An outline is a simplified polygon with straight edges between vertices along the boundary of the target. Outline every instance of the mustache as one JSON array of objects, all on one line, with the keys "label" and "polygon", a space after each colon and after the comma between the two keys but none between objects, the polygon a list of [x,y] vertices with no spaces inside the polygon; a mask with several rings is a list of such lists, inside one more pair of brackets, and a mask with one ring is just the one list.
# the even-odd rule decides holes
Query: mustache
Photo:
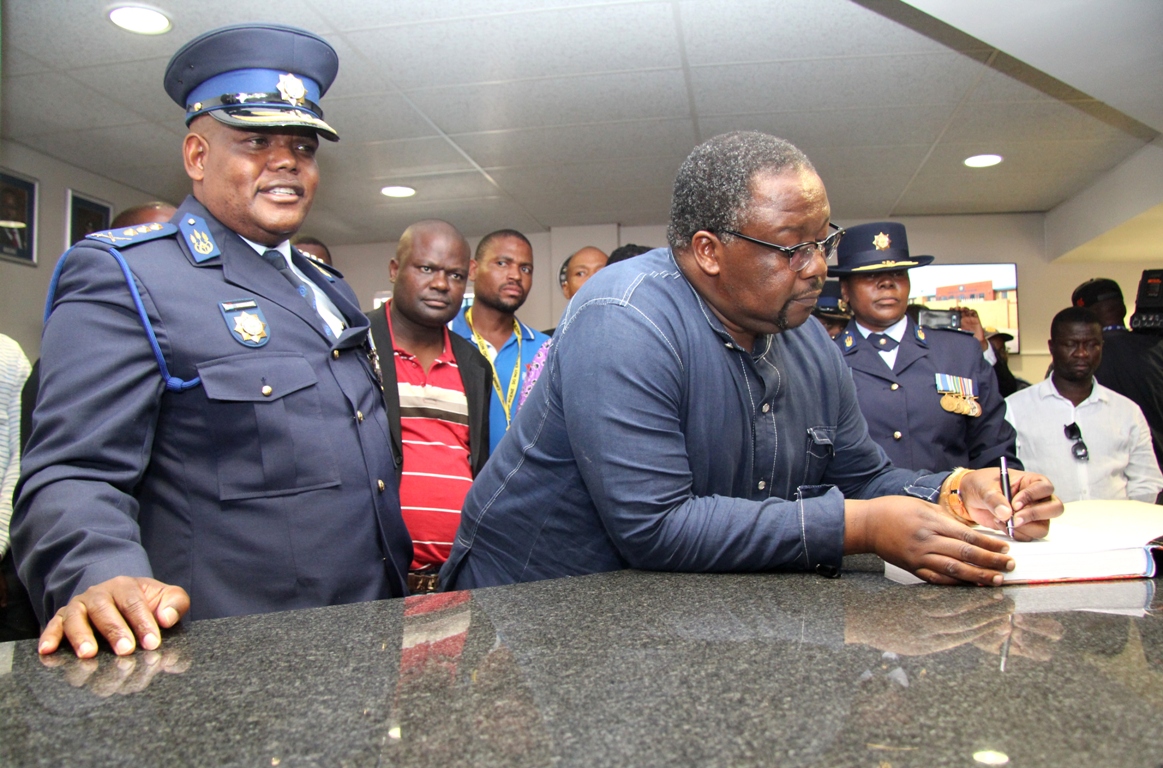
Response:
[{"label": "mustache", "polygon": [[811,288],[796,295],[796,299],[809,297],[813,294],[819,294],[823,289],[825,282],[825,278],[821,276],[813,278],[812,277]]}]

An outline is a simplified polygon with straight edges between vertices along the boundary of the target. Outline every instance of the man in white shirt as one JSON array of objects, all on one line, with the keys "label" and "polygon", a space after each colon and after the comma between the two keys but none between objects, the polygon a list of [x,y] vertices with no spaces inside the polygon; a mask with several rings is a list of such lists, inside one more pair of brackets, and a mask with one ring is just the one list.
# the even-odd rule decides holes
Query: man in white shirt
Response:
[{"label": "man in white shirt", "polygon": [[1163,487],[1163,478],[1153,452],[1150,429],[1139,407],[1131,400],[1099,384],[1093,377],[1102,360],[1103,330],[1094,312],[1073,306],[1058,313],[1052,321],[1049,347],[1052,357],[1052,375],[1040,383],[1008,396],[1006,418],[1018,432],[1018,454],[1027,470],[1044,474],[1053,481],[1057,494],[1064,502],[1087,499],[1132,499],[1154,503]]}]

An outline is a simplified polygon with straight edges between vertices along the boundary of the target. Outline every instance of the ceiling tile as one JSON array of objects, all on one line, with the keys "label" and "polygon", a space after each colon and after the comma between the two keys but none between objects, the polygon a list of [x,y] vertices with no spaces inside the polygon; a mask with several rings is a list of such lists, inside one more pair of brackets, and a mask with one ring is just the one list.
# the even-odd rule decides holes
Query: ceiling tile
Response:
[{"label": "ceiling tile", "polygon": [[928,144],[937,139],[954,110],[952,105],[913,105],[893,108],[849,108],[795,111],[761,114],[740,114],[700,118],[700,127],[705,137],[736,130],[755,130],[779,136],[802,148],[830,146],[909,144]]},{"label": "ceiling tile", "polygon": [[309,0],[311,4],[324,15],[335,29],[346,32],[386,27],[415,25],[420,23],[491,16],[508,16],[539,12],[578,4],[577,0],[458,0],[454,2],[411,2],[395,3],[373,2],[347,2],[337,3],[332,0]]},{"label": "ceiling tile", "polygon": [[332,145],[324,141],[317,158],[324,178],[343,179],[345,184],[364,184],[378,192],[383,180],[393,177],[472,170],[472,165],[442,138],[421,138],[395,141],[385,141],[356,144],[341,141]]},{"label": "ceiling tile", "polygon": [[438,134],[401,95],[388,93],[374,96],[352,96],[340,98],[327,97],[322,105],[327,122],[341,135],[341,143],[352,143],[432,137]]},{"label": "ceiling tile", "polygon": [[40,60],[26,51],[20,49],[5,39],[2,48],[2,63],[0,63],[0,71],[4,78],[52,71],[56,68],[49,63]]},{"label": "ceiling tile", "polygon": [[825,182],[831,209],[832,220],[841,225],[863,219],[887,218],[893,214],[893,205],[910,180],[911,175],[881,171],[862,176],[835,177],[825,176]]},{"label": "ceiling tile", "polygon": [[1033,87],[1022,82],[1002,72],[988,68],[983,68],[982,76],[968,98],[968,102],[1006,102],[1029,101],[1054,101],[1053,97],[1047,95]]},{"label": "ceiling tile", "polygon": [[[489,16],[346,33],[345,38],[371,60],[397,85],[404,89],[473,83],[502,82],[659,67],[677,68],[680,64],[673,15],[668,3],[565,8],[545,12]],[[629,44],[624,30],[633,30],[633,45]],[[451,56],[450,43],[456,52]]]},{"label": "ceiling tile", "polygon": [[569,163],[660,155],[677,155],[684,158],[697,143],[690,120],[653,120],[589,125],[581,125],[457,135],[450,137],[482,167],[540,165],[556,163]]},{"label": "ceiling tile", "polygon": [[985,103],[966,105],[955,116],[943,138],[947,141],[1006,141],[1105,140],[1116,141],[1128,136],[1121,131],[1067,104],[1055,101],[1010,103]]},{"label": "ceiling tile", "polygon": [[359,185],[320,185],[319,197],[320,202],[331,208],[346,209],[369,208],[383,204],[388,199],[380,193],[379,188],[388,184],[410,186],[417,190],[416,196],[406,201],[417,203],[434,203],[440,201],[482,199],[503,196],[502,192],[478,172],[467,172],[416,177],[405,176],[393,177],[378,182],[370,188]]},{"label": "ceiling tile", "polygon": [[979,74],[980,65],[956,53],[925,54],[831,59],[824,61],[798,61],[762,64],[712,66],[693,68],[691,74],[699,116],[740,113],[743,104],[748,112],[771,112],[834,108],[881,108],[893,106],[956,104],[967,93]]},{"label": "ceiling tile", "polygon": [[694,65],[815,58],[825,53],[840,55],[867,55],[944,52],[948,49],[924,36],[847,0],[733,0],[729,3],[718,0],[682,0],[679,4],[688,59]]},{"label": "ceiling tile", "polygon": [[503,190],[523,199],[544,195],[546,190],[571,190],[575,192],[595,193],[595,197],[603,196],[607,191],[645,186],[671,186],[679,166],[686,156],[682,155],[647,157],[581,163],[545,165],[536,167],[500,168],[486,169]]},{"label": "ceiling tile", "polygon": [[5,79],[3,94],[3,135],[18,139],[54,132],[74,130],[84,127],[95,128],[141,123],[142,117],[108,100],[65,74],[45,73]]},{"label": "ceiling tile", "polygon": [[1079,188],[1078,184],[1074,179],[1053,174],[1000,173],[975,176],[966,169],[965,173],[923,175],[915,178],[893,211],[892,215],[918,215],[943,213],[953,210],[963,213],[993,213],[1049,210]]},{"label": "ceiling tile", "polygon": [[536,80],[525,82],[442,88],[410,91],[408,95],[444,132],[451,134],[519,128],[689,116],[690,110],[682,73],[677,70],[607,74],[590,76]]},{"label": "ceiling tile", "polygon": [[204,31],[245,20],[266,20],[308,28],[320,32],[326,32],[324,18],[300,0],[280,0],[275,11],[268,0],[231,0],[227,2],[167,3],[165,10],[174,23],[170,33],[156,36],[137,35],[118,28],[107,18],[108,0],[26,0],[4,3],[4,40],[61,69],[161,57],[168,58],[186,42]]},{"label": "ceiling tile", "polygon": [[150,120],[180,128],[184,119],[184,110],[168,97],[162,85],[168,58],[157,58],[145,60],[74,68],[68,73],[87,89],[125,107],[135,114]]},{"label": "ceiling tile", "polygon": [[931,148],[927,145],[851,146],[833,146],[815,147],[811,145],[804,145],[799,147],[806,153],[829,188],[841,180],[879,177],[885,175],[909,177],[920,168]]},{"label": "ceiling tile", "polygon": [[25,140],[26,144],[59,159],[98,174],[109,176],[116,172],[132,176],[135,170],[169,166],[185,177],[181,152],[183,133],[161,129],[151,123],[138,124],[41,135]]}]

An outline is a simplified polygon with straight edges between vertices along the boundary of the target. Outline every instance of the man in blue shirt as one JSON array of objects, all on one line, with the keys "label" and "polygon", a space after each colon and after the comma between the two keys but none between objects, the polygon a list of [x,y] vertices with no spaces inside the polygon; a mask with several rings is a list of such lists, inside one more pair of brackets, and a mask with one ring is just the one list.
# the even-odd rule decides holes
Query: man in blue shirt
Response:
[{"label": "man in blue shirt", "polygon": [[805,155],[785,141],[753,132],[719,136],[696,148],[677,174],[666,248],[599,271],[573,298],[559,326],[542,377],[513,423],[513,437],[504,441],[469,491],[450,558],[441,571],[443,589],[460,589],[628,568],[682,571],[808,570],[834,577],[845,553],[873,552],[935,583],[998,584],[1012,564],[1002,541],[976,533],[960,520],[1000,528],[1013,514],[1019,539],[1042,536],[1061,508],[1044,476],[1014,472],[1013,506],[1007,505],[995,470],[935,473],[894,468],[868,434],[846,366],[820,323],[807,323],[839,236],[830,232],[830,208],[822,182]]},{"label": "man in blue shirt", "polygon": [[490,403],[490,452],[495,451],[516,413],[527,370],[537,352],[550,337],[518,321],[514,313],[524,304],[532,284],[533,266],[532,248],[527,238],[516,230],[504,229],[487,234],[478,244],[469,275],[474,287],[474,305],[458,313],[450,325],[451,329],[474,344],[492,365],[492,397]]}]

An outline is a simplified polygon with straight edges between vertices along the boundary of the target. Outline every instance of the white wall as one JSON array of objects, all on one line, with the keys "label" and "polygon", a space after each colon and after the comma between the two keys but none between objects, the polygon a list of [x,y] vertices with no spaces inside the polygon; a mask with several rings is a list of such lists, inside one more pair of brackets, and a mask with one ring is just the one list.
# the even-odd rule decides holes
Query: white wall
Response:
[{"label": "white wall", "polygon": [[0,142],[0,166],[38,181],[37,251],[39,264],[33,267],[0,259],[0,332],[14,338],[21,346],[31,361],[38,357],[45,298],[53,270],[66,245],[66,202],[68,189],[112,204],[114,216],[123,209],[154,199],[150,195],[56,160],[14,142]]}]

